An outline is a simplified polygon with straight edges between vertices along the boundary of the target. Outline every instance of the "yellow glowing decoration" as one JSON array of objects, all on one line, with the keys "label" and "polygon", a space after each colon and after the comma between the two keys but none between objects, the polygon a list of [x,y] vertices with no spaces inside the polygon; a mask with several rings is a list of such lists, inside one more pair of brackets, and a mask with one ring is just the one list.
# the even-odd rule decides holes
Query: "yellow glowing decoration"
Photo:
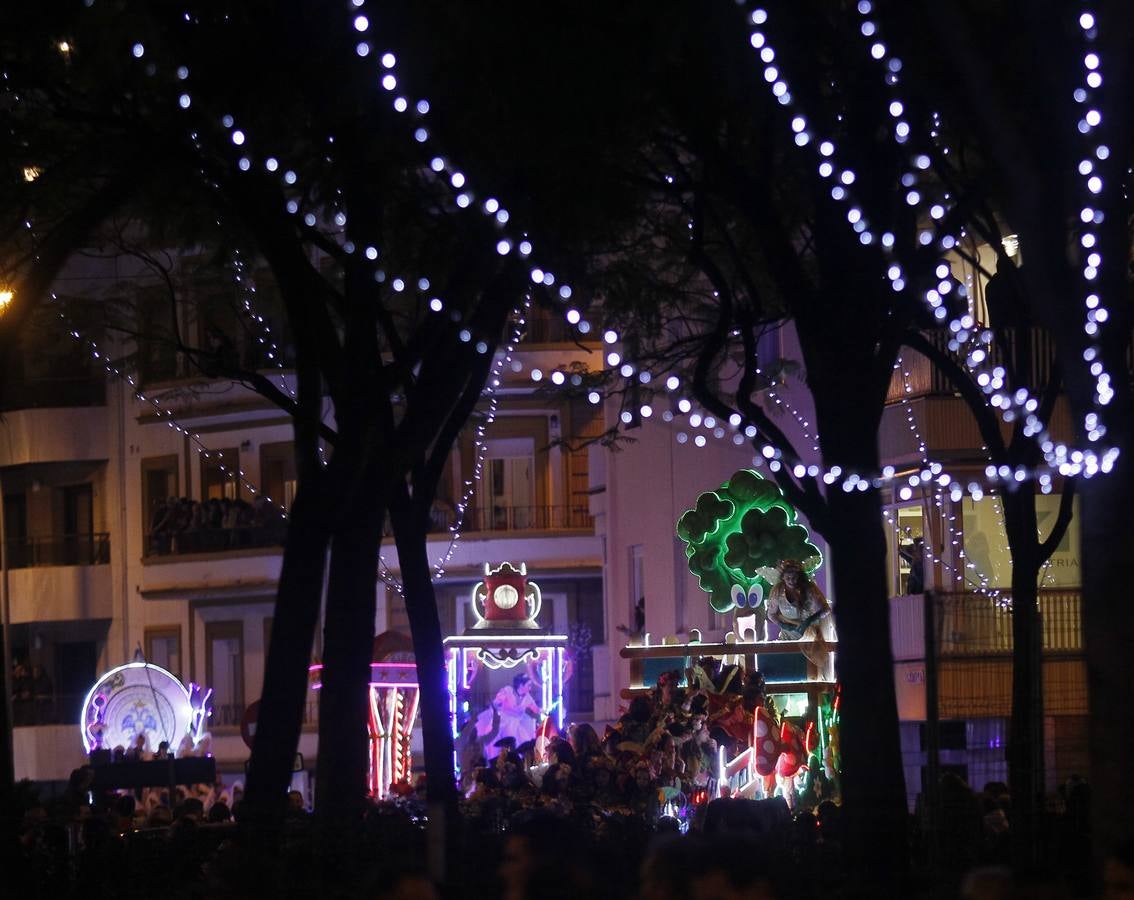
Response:
[{"label": "yellow glowing decoration", "polygon": [[35,181],[41,175],[41,168],[34,166],[25,166],[23,169],[23,176],[26,182],[30,183]]},{"label": "yellow glowing decoration", "polygon": [[0,291],[0,315],[7,311],[14,297],[14,291],[8,288],[2,288]]}]

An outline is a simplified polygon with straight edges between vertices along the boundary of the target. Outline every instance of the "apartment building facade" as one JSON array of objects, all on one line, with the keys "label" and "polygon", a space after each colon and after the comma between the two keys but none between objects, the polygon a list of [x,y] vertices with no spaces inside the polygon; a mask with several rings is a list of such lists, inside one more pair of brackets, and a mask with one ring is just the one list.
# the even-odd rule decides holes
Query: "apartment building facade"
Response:
[{"label": "apartment building facade", "polygon": [[[161,338],[163,305],[141,274],[114,262],[92,263],[68,276],[74,291],[115,292],[132,283],[138,302],[139,343],[130,381],[106,374],[106,351],[93,348],[85,332],[49,367],[31,352],[9,376],[0,439],[5,558],[3,573],[10,654],[27,670],[31,694],[15,703],[17,776],[58,782],[83,760],[77,725],[82,698],[98,674],[137,655],[214,690],[213,749],[223,773],[238,778],[249,753],[238,731],[247,706],[261,695],[285,522],[263,510],[261,496],[286,509],[295,490],[288,418],[244,387],[191,374]],[[701,447],[685,420],[642,419],[615,450],[595,440],[620,420],[615,402],[596,405],[533,380],[531,372],[604,365],[600,346],[574,343],[562,321],[538,312],[500,379],[497,413],[479,445],[471,425],[457,442],[435,507],[428,555],[444,566],[436,589],[444,632],[459,635],[469,623],[468,598],[486,563],[524,563],[544,595],[544,625],[582,641],[566,697],[568,717],[610,721],[619,715],[630,664],[618,656],[641,612],[650,640],[719,639],[734,627],[732,614],[714,614],[688,568],[674,522],[699,496],[753,463],[752,448],[721,423],[700,422]],[[891,628],[908,789],[913,803],[926,765],[924,600],[911,592],[909,547],[916,536],[927,543],[922,582],[936,595],[941,626],[936,658],[944,761],[975,784],[1004,779],[1010,692],[1010,560],[997,496],[955,501],[935,487],[885,492],[883,516],[890,546]],[[1048,787],[1085,768],[1085,670],[1079,633],[1078,529],[1074,523],[1043,575],[1044,691]],[[909,353],[896,366],[880,435],[882,462],[903,473],[937,460],[957,474],[983,483],[987,458],[971,415],[950,385],[930,365]],[[778,421],[802,452],[818,457],[809,398],[800,384],[781,385]],[[201,287],[194,320],[180,324],[203,335],[211,320],[228,328],[241,310],[231,282],[219,277]],[[387,541],[374,632],[409,630],[397,589],[398,557]],[[239,350],[289,390],[287,333],[274,334],[275,361],[255,337]],[[301,746],[304,780],[317,758],[315,694],[309,700]],[[1035,331],[1031,356],[1041,379],[1053,359],[1049,339]],[[801,357],[787,326],[768,351],[788,360]],[[1041,530],[1058,509],[1058,490],[1039,499]],[[1056,435],[1070,434],[1066,409],[1060,402],[1051,427]],[[450,532],[469,486],[473,490],[455,543]],[[272,310],[270,279],[260,280],[260,310]],[[830,596],[826,565],[818,579]]]}]

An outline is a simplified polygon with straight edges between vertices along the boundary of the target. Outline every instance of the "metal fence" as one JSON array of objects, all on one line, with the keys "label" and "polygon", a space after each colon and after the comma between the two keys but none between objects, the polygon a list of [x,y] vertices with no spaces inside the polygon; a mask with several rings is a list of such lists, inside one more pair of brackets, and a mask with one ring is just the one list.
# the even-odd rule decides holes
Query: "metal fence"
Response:
[{"label": "metal fence", "polygon": [[37,692],[33,688],[26,692],[19,690],[18,685],[14,690],[12,705],[13,725],[17,727],[27,727],[74,724],[77,731],[83,702],[85,698],[84,694],[56,692],[50,690]]},{"label": "metal fence", "polygon": [[[997,809],[999,784],[1008,783],[1008,756],[1013,706],[1013,599],[1009,591],[994,594],[944,593],[895,599],[908,605],[897,621],[907,656],[899,662],[898,693],[906,702],[901,732],[908,799],[922,814],[922,825],[928,829],[935,820],[945,829],[932,840],[947,842],[950,803],[962,802]],[[1046,842],[1065,820],[1064,809],[1073,785],[1089,777],[1088,700],[1080,616],[1081,594],[1074,590],[1051,590],[1038,593],[1041,655],[1033,676],[1036,694],[1032,760],[1037,772],[1036,790],[1047,800],[1035,823],[1033,854],[1045,852]],[[915,654],[909,610],[921,605],[924,643]],[[942,861],[948,860],[949,848],[939,843],[926,846]],[[918,688],[924,690],[924,710],[917,722],[917,703],[910,702]]]},{"label": "metal fence", "polygon": [[146,556],[154,556],[199,553],[215,553],[241,549],[281,547],[286,539],[286,524],[278,523],[273,525],[226,528],[207,528],[154,532],[148,535],[146,541]]},{"label": "metal fence", "polygon": [[[994,595],[975,593],[935,594],[938,652],[943,657],[1000,654],[1011,654],[1013,645],[1011,592],[999,592]],[[1041,618],[1043,650],[1052,653],[1079,653],[1082,649],[1080,610],[1080,593],[1076,590],[1047,590],[1039,592],[1038,603]]]},{"label": "metal fence", "polygon": [[[493,505],[484,507],[473,507],[465,512],[462,527],[464,531],[564,530],[585,530],[593,528],[593,518],[586,507],[576,506],[516,506]],[[434,507],[431,526],[435,532],[448,531],[457,521],[456,510],[440,507]]]},{"label": "metal fence", "polygon": [[49,566],[105,565],[110,561],[110,537],[108,532],[50,535],[7,540],[6,545],[8,567],[12,569]]},{"label": "metal fence", "polygon": [[[580,506],[506,506],[476,507],[469,509],[460,518],[454,508],[446,504],[436,504],[431,511],[430,534],[444,534],[450,532],[460,521],[463,532],[486,531],[490,532],[580,530],[593,530],[594,521],[587,508]],[[149,557],[198,553],[215,553],[245,549],[281,547],[286,541],[286,523],[258,527],[212,528],[176,531],[153,532],[146,536],[145,555]],[[392,533],[388,521],[383,532],[388,538]]]}]

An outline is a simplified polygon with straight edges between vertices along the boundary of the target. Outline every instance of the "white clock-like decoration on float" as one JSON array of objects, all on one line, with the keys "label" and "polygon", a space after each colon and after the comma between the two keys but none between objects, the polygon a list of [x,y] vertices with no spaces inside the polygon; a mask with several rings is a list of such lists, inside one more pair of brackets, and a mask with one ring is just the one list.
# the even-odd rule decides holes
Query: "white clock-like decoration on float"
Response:
[{"label": "white clock-like decoration on float", "polygon": [[520,599],[519,593],[515,587],[505,584],[497,587],[494,592],[493,597],[493,601],[497,607],[503,610],[509,610],[515,607]]}]

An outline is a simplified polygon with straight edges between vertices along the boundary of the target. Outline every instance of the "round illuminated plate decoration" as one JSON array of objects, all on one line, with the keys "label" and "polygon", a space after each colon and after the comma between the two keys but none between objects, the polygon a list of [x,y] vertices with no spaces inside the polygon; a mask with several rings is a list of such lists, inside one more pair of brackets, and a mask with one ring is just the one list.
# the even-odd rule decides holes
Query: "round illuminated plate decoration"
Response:
[{"label": "round illuminated plate decoration", "polygon": [[501,585],[494,590],[493,601],[497,607],[503,610],[509,610],[515,607],[519,601],[519,593],[516,588],[510,585]]},{"label": "round illuminated plate decoration", "polygon": [[84,749],[89,753],[94,749],[131,748],[139,735],[146,735],[146,751],[153,753],[161,741],[167,741],[174,753],[185,736],[194,737],[195,714],[189,691],[172,673],[152,663],[132,662],[112,669],[102,676],[91,689],[84,701],[80,724]]}]

